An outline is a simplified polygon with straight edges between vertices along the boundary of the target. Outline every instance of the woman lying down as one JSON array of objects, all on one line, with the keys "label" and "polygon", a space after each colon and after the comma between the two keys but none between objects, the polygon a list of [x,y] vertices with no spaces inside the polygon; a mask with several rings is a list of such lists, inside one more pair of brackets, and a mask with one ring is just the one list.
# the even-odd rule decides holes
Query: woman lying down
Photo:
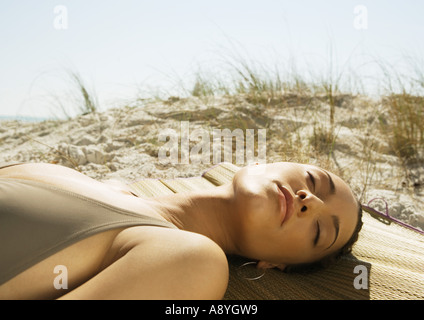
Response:
[{"label": "woman lying down", "polygon": [[[137,197],[125,188],[119,189],[90,178],[72,169],[57,165],[37,163],[9,164],[0,167],[0,299],[222,299],[226,291],[229,274],[226,254],[236,254],[257,261],[257,268],[277,268],[284,270],[294,266],[326,263],[349,251],[361,227],[361,207],[347,184],[335,175],[315,166],[284,162],[241,168],[230,183],[209,190],[151,198]],[[67,279],[56,280],[61,275]]]}]

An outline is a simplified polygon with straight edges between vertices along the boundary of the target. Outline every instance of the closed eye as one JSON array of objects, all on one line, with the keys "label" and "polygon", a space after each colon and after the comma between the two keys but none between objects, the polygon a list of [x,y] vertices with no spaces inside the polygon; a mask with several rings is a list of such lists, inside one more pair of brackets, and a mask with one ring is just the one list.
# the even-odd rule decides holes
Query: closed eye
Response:
[{"label": "closed eye", "polygon": [[313,191],[315,192],[316,183],[315,180],[314,176],[308,171],[307,172],[307,173],[310,179],[313,186]]},{"label": "closed eye", "polygon": [[317,245],[319,240],[320,234],[320,226],[318,220],[317,222],[316,235],[313,242],[315,248]]}]

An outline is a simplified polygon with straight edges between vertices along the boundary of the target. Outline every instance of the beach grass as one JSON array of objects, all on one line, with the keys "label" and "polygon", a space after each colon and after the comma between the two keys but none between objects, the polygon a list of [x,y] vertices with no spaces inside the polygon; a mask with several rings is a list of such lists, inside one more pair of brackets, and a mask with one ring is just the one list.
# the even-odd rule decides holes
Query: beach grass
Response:
[{"label": "beach grass", "polygon": [[[371,97],[366,93],[356,89],[366,87],[361,78],[351,72],[347,64],[341,68],[337,68],[330,49],[327,64],[327,69],[320,72],[310,72],[309,76],[298,71],[297,63],[291,62],[283,68],[277,64],[271,66],[243,57],[239,54],[228,55],[221,60],[221,70],[205,71],[205,69],[193,73],[189,81],[184,81],[180,76],[173,80],[177,93],[164,90],[152,91],[150,99],[144,99],[142,105],[153,103],[164,103],[171,112],[162,116],[181,121],[197,121],[210,130],[214,128],[241,129],[267,129],[267,140],[271,147],[269,151],[280,156],[283,161],[308,162],[314,160],[348,180],[361,171],[363,189],[360,194],[365,194],[364,190],[378,180],[376,164],[387,162],[386,158],[377,156],[381,154],[391,154],[404,166],[420,163],[424,160],[424,65],[413,59],[406,59],[411,72],[407,73],[399,71],[389,64],[378,61],[376,65],[380,71],[380,78],[385,79],[376,90],[384,93]],[[76,72],[68,72],[76,103],[76,114],[89,114],[99,110],[99,104],[93,90],[89,91],[82,77]],[[358,160],[355,167],[339,164],[335,155],[338,152],[350,152],[352,157]],[[361,146],[352,147],[346,134],[341,138],[341,132],[345,132],[346,128],[360,136]],[[184,103],[197,103],[207,107],[201,112],[185,111]],[[227,108],[232,116],[218,121],[222,108]],[[275,117],[283,117],[284,127],[275,127]],[[289,114],[296,120],[284,119]],[[133,106],[138,103],[135,97]],[[355,89],[350,83],[355,82]]]},{"label": "beach grass", "polygon": [[[123,104],[103,111],[95,92],[78,72],[68,72],[66,79],[66,94],[52,96],[51,101],[60,121],[53,120],[39,123],[5,121],[0,128],[0,148],[4,161],[37,161],[64,164],[98,179],[111,176],[129,179],[152,177],[184,177],[197,175],[215,163],[212,137],[214,130],[229,130],[231,135],[231,163],[242,166],[248,164],[247,156],[244,163],[238,163],[236,131],[247,136],[247,129],[254,132],[254,156],[259,154],[258,138],[260,129],[266,130],[266,163],[285,161],[314,164],[338,175],[348,183],[362,203],[384,195],[393,203],[399,202],[398,217],[405,210],[403,221],[408,221],[408,212],[421,212],[424,207],[424,93],[422,65],[416,60],[408,60],[409,72],[400,71],[380,61],[376,64],[384,81],[376,81],[378,96],[357,88],[368,88],[367,79],[359,78],[346,67],[339,70],[329,61],[329,70],[302,74],[294,63],[285,68],[277,64],[269,66],[250,59],[235,56],[222,61],[222,70],[215,66],[209,72],[206,68],[193,72],[192,77],[177,77],[173,82],[173,89],[145,90]],[[191,134],[197,129],[206,130],[211,153],[199,163],[182,164],[182,147],[178,151],[178,163],[162,164],[159,160],[159,152],[166,142],[159,139],[159,134],[170,129],[179,134],[183,122],[187,123]],[[196,150],[202,139],[196,136],[187,143],[190,150]],[[228,147],[221,143],[221,161],[228,161],[223,159]],[[247,150],[247,140],[243,139],[243,148]],[[415,205],[415,210],[406,205]]]}]

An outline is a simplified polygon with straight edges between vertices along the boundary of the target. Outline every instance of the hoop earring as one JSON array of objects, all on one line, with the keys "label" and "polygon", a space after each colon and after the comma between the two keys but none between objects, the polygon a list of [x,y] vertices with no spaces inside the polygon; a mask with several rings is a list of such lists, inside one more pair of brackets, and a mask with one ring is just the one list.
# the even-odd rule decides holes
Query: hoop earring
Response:
[{"label": "hoop earring", "polygon": [[[257,276],[248,276],[241,274],[244,273],[240,270],[245,270],[244,272],[245,274],[247,269],[245,267],[249,265],[256,264],[258,263],[254,262],[246,262],[237,268],[237,274],[243,278],[247,280],[252,281],[258,280],[264,276],[266,272],[266,269],[262,269],[263,271],[263,273]],[[258,270],[256,267],[255,270]],[[251,269],[250,267],[249,269]],[[248,271],[247,273],[249,273]]]}]

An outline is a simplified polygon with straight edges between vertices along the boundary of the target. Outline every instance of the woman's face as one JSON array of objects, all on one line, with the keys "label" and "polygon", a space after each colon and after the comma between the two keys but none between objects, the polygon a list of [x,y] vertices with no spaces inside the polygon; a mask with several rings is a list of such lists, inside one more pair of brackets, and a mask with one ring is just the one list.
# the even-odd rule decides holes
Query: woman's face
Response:
[{"label": "woman's face", "polygon": [[240,249],[245,256],[284,268],[285,265],[314,262],[342,248],[353,234],[358,218],[358,204],[348,185],[337,176],[315,166],[283,162],[245,167],[237,172],[233,180],[233,187],[235,192],[239,225]]}]

